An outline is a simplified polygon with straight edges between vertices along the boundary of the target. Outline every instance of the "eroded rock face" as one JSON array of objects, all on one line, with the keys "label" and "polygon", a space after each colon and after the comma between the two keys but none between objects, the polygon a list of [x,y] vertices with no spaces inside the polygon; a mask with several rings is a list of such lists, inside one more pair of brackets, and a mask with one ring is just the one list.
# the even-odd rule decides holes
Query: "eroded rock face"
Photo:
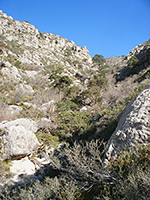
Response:
[{"label": "eroded rock face", "polygon": [[36,133],[37,129],[36,125],[32,120],[26,119],[18,119],[11,122],[6,122],[0,123],[0,128],[3,132],[2,141],[3,141],[3,145],[1,159],[5,160],[6,159],[18,159],[36,151],[40,145],[34,133],[35,131]]},{"label": "eroded rock face", "polygon": [[109,141],[108,146],[106,150],[106,154],[107,160],[110,160],[115,158],[119,156],[121,151],[126,150],[130,150],[128,149],[135,146],[136,145],[141,144],[143,145],[147,143],[145,142],[150,142],[150,89],[146,89],[148,90],[145,90],[141,93],[135,98],[134,98],[132,102],[130,102],[122,113],[117,127],[115,131],[112,135]]}]

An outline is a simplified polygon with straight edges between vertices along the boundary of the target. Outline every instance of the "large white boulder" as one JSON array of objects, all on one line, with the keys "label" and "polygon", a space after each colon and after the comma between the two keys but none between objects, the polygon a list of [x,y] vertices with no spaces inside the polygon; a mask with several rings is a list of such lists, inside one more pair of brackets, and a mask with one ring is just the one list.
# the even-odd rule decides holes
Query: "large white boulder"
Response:
[{"label": "large white boulder", "polygon": [[35,123],[31,120],[27,119],[19,119],[9,122],[4,122],[0,123],[0,130],[2,130],[3,134],[1,139],[2,141],[2,151],[1,159],[17,159],[25,156],[37,151],[38,148],[40,144],[34,133],[35,132],[37,131],[37,127]]},{"label": "large white boulder", "polygon": [[18,119],[17,119],[13,121],[4,121],[0,123],[0,129],[3,130],[9,129],[11,126],[23,126],[26,130],[30,131],[35,132],[38,130],[37,124],[32,120],[27,118],[20,118]]},{"label": "large white boulder", "polygon": [[148,142],[150,142],[150,89],[146,89],[136,97],[130,102],[122,113],[117,127],[115,131],[112,135],[108,143],[108,145],[106,151],[106,161],[109,160],[113,159],[119,156],[121,151],[125,150],[129,150],[131,148],[135,147],[135,145],[144,145]]},{"label": "large white boulder", "polygon": [[24,157],[26,158],[23,158],[19,160],[13,160],[10,167],[10,172],[14,174],[15,175],[21,175],[23,174],[28,175],[32,175],[34,174],[36,170],[35,171],[35,167],[34,163],[29,160],[28,157]]}]

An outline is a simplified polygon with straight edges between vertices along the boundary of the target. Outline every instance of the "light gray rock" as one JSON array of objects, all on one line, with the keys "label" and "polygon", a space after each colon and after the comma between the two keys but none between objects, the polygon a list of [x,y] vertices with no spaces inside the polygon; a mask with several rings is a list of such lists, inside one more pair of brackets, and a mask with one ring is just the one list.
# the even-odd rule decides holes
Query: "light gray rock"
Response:
[{"label": "light gray rock", "polygon": [[20,181],[19,178],[19,176],[24,174],[25,175],[32,175],[34,174],[36,170],[35,169],[35,165],[27,158],[29,157],[26,157],[19,160],[16,160],[12,161],[12,163],[10,167],[10,172],[14,174],[15,176],[13,177],[13,181],[16,182]]},{"label": "light gray rock", "polygon": [[110,160],[115,158],[119,156],[121,151],[125,150],[129,150],[129,149],[134,147],[137,145],[143,145],[150,141],[150,93],[150,89],[146,89],[148,90],[145,90],[141,93],[129,103],[125,109],[121,114],[119,122],[117,127],[115,131],[112,135],[108,143],[108,145],[106,151],[106,156],[107,160]]},{"label": "light gray rock", "polygon": [[45,118],[41,118],[41,119],[37,121],[38,127],[38,129],[47,129],[51,126],[51,122],[52,123],[50,119]]},{"label": "light gray rock", "polygon": [[2,75],[6,75],[8,78],[13,80],[14,81],[20,81],[22,78],[18,70],[15,66],[13,66],[8,62],[6,62],[7,64],[5,68],[2,68],[1,73],[2,71]]},{"label": "light gray rock", "polygon": [[3,145],[4,143],[3,150],[3,159],[7,159],[18,158],[25,156],[37,150],[40,144],[39,143],[34,133],[33,132],[26,129],[22,126],[11,126],[5,133],[3,136]]},{"label": "light gray rock", "polygon": [[35,134],[33,133],[37,131],[37,126],[35,122],[29,119],[21,118],[23,119],[18,119],[13,121],[7,122],[9,121],[4,121],[0,123],[0,130],[1,130],[3,134],[1,137],[2,145],[2,149],[1,154],[2,152],[1,159],[1,160],[10,159],[14,158],[12,159],[23,157],[37,150],[40,144],[37,139]]},{"label": "light gray rock", "polygon": [[37,105],[29,102],[23,102],[23,105],[27,107],[27,108],[31,108],[31,107],[35,109],[37,109]]},{"label": "light gray rock", "polygon": [[29,95],[34,93],[34,92],[33,88],[29,85],[25,84],[20,84],[18,88],[16,88],[16,91],[20,92],[19,91],[23,93],[24,94],[28,94]]},{"label": "light gray rock", "polygon": [[19,118],[21,119],[17,119],[13,121],[5,121],[0,123],[0,129],[2,130],[6,130],[7,128],[7,130],[12,126],[20,126],[24,127],[27,131],[30,131],[34,133],[35,132],[38,130],[37,125],[33,120],[25,118]]},{"label": "light gray rock", "polygon": [[11,105],[7,107],[5,113],[6,111],[6,115],[10,115],[11,116],[19,113],[22,109],[20,106],[15,105]]},{"label": "light gray rock", "polygon": [[38,73],[38,71],[32,71],[26,70],[25,72],[27,76],[34,79],[34,77],[35,79]]}]

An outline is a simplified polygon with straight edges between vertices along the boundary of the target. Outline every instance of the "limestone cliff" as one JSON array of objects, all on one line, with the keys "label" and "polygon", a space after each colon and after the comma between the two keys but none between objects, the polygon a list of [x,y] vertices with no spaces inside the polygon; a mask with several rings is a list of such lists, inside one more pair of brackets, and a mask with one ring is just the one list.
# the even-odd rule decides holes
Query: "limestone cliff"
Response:
[{"label": "limestone cliff", "polygon": [[115,131],[112,135],[109,141],[108,146],[106,151],[106,155],[108,160],[118,157],[123,150],[128,150],[138,145],[144,145],[148,142],[150,142],[150,93],[150,89],[146,89],[148,90],[145,90],[141,93],[129,103],[123,112],[121,113],[119,122],[117,127]]}]

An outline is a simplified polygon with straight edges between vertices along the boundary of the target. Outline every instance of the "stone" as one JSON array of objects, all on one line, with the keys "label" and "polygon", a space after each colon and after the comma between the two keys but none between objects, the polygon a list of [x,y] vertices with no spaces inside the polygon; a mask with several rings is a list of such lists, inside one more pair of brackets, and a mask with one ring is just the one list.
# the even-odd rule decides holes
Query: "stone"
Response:
[{"label": "stone", "polygon": [[29,119],[27,119],[21,118],[23,119],[18,119],[13,121],[7,122],[9,121],[4,121],[0,123],[0,129],[2,132],[3,133],[1,137],[2,143],[2,153],[1,160],[10,159],[18,159],[37,151],[38,148],[40,144],[34,133],[35,132],[37,131],[37,126],[35,122]]},{"label": "stone", "polygon": [[37,121],[38,127],[38,129],[49,129],[51,127],[52,121],[50,119],[44,118],[42,118]]},{"label": "stone", "polygon": [[38,130],[37,125],[33,120],[26,118],[19,118],[21,119],[17,119],[13,121],[9,121],[8,123],[8,121],[4,121],[0,123],[0,129],[2,130],[6,130],[7,128],[7,130],[12,126],[21,126],[25,128],[25,129],[34,133],[35,132]]},{"label": "stone", "polygon": [[39,143],[34,133],[26,129],[22,126],[12,126],[6,131],[4,131],[3,140],[3,159],[18,159],[34,152],[37,151],[38,148],[40,144]]},{"label": "stone", "polygon": [[7,67],[3,68],[2,67],[1,73],[2,71],[2,75],[6,75],[8,78],[13,80],[14,81],[20,81],[22,78],[18,70],[15,66],[11,66],[11,65],[8,61],[6,66],[6,63],[5,66]]},{"label": "stone", "polygon": [[35,165],[27,158],[29,157],[26,157],[19,160],[16,160],[12,161],[12,163],[10,167],[10,172],[14,174],[16,178],[17,175],[17,182],[18,180],[18,176],[20,175],[24,175],[22,174],[27,175],[31,175],[35,173]]},{"label": "stone", "polygon": [[26,106],[27,108],[31,108],[31,107],[35,109],[37,109],[37,105],[29,102],[22,102],[22,106]]},{"label": "stone", "polygon": [[15,105],[10,105],[9,107],[8,105],[8,109],[7,107],[5,112],[7,116],[8,115],[12,116],[17,114],[23,109],[19,106]]},{"label": "stone", "polygon": [[25,72],[28,77],[35,79],[38,73],[37,71],[32,71],[26,70]]},{"label": "stone", "polygon": [[112,135],[108,143],[108,145],[106,151],[106,162],[119,156],[121,151],[128,150],[137,146],[138,145],[144,145],[148,142],[150,142],[150,93],[150,89],[146,89],[136,97],[126,106],[125,110],[121,113],[119,122],[117,127],[115,131]]},{"label": "stone", "polygon": [[25,84],[20,84],[18,88],[16,88],[16,91],[20,92],[19,91],[23,93],[24,94],[25,94],[29,95],[34,93],[34,92],[33,88],[29,85]]},{"label": "stone", "polygon": [[79,110],[82,111],[87,111],[87,107],[85,106],[84,106]]}]

